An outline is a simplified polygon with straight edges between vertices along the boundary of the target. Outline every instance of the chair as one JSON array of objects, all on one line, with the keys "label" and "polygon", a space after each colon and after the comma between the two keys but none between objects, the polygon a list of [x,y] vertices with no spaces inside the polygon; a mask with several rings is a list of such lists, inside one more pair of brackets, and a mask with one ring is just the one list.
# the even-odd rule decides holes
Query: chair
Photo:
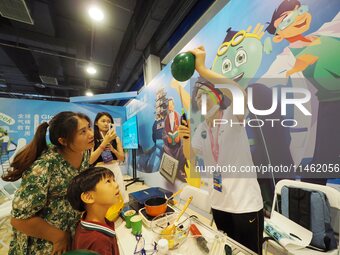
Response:
[{"label": "chair", "polygon": [[[297,181],[289,180],[281,180],[276,184],[274,197],[272,209],[272,214],[274,213],[278,200],[278,195],[281,195],[281,191],[284,186],[288,187],[305,189],[319,191],[323,192],[326,196],[329,202],[331,209],[336,210],[336,216],[332,218],[332,226],[334,231],[338,236],[338,248],[332,251],[324,252],[313,250],[307,247],[299,250],[293,251],[295,252],[290,254],[303,255],[330,255],[328,254],[335,255],[339,255],[340,247],[339,238],[340,226],[339,222],[340,204],[340,192],[334,188],[326,186]],[[268,244],[266,242],[265,255],[266,253]],[[270,240],[269,243],[273,243]]]},{"label": "chair", "polygon": [[212,212],[210,204],[209,195],[208,191],[188,185],[187,184],[181,189],[183,190],[180,195],[180,201],[185,201],[191,196],[193,196],[193,199],[189,207],[191,209],[210,220],[210,224],[212,227],[213,221]]}]

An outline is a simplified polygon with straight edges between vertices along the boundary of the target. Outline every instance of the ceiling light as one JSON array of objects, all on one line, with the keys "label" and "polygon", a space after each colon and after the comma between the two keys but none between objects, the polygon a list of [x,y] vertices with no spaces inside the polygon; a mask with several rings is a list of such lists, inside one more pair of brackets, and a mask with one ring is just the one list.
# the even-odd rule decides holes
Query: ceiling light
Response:
[{"label": "ceiling light", "polygon": [[95,67],[91,65],[88,65],[86,68],[87,73],[91,75],[97,74],[96,73],[97,71]]},{"label": "ceiling light", "polygon": [[40,83],[35,83],[34,86],[38,88],[42,88],[43,89],[47,87],[43,84],[41,83]]},{"label": "ceiling light", "polygon": [[89,91],[86,91],[86,96],[90,96],[88,97],[93,96],[93,92]]},{"label": "ceiling light", "polygon": [[102,10],[97,6],[92,6],[88,9],[88,13],[92,20],[97,21],[102,21],[104,18],[104,14]]}]

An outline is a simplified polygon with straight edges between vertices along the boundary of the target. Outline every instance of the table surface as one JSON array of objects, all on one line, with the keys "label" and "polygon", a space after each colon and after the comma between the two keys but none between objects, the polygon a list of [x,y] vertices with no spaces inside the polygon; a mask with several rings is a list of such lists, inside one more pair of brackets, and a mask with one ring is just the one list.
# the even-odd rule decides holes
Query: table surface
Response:
[{"label": "table surface", "polygon": [[[192,218],[192,222],[197,226],[202,234],[208,242],[207,246],[210,250],[209,255],[225,255],[224,249],[224,245],[227,244],[232,248],[232,255],[254,255],[256,254],[247,248],[228,237],[224,234],[220,232],[213,229],[205,224],[194,218]],[[116,230],[119,247],[121,255],[130,255],[134,254],[135,249],[137,242],[136,237],[131,233],[131,229],[126,228],[123,220],[119,219],[116,223]],[[196,241],[194,237],[193,238],[190,233],[188,237],[181,246],[176,249],[169,251],[168,255],[184,255],[189,254],[202,255],[206,255],[198,246]],[[152,244],[158,241],[158,236],[150,228],[143,224],[142,231],[142,235],[145,240],[145,249],[152,248]]]},{"label": "table surface", "polygon": [[274,254],[287,255],[312,255],[310,254],[317,255],[340,255],[340,250],[336,250],[325,252],[318,251],[314,250],[306,249],[302,249],[289,251],[285,249],[285,248],[275,241],[273,240],[268,240],[266,245],[268,245],[267,249],[268,249],[274,253]]}]

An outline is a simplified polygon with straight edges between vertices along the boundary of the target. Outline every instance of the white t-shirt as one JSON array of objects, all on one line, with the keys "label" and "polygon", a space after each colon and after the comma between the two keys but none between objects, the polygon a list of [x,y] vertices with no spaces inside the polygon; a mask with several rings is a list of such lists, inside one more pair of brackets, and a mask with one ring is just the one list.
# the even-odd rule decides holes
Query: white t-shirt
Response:
[{"label": "white t-shirt", "polygon": [[[252,174],[250,178],[227,178],[228,173],[222,173],[222,192],[218,191],[213,188],[213,184],[211,184],[210,194],[211,204],[212,208],[231,213],[243,213],[256,212],[263,208],[263,202],[260,188],[257,179],[256,173]],[[229,123],[228,125],[220,125],[218,132],[219,152],[217,164],[221,166],[225,165],[236,166],[237,170],[242,166],[253,166],[247,134],[244,126],[235,124],[231,128]],[[205,166],[216,166],[212,151],[210,140],[209,129],[206,121],[199,124],[194,134],[191,142],[192,146],[203,159]],[[228,107],[223,113],[223,119],[232,120],[235,122],[239,122],[237,118],[232,115],[232,107]],[[212,128],[212,134],[216,137],[218,126]],[[237,173],[232,173],[233,177],[237,177]],[[249,177],[249,172],[246,177]],[[213,178],[211,175],[211,182]]]}]

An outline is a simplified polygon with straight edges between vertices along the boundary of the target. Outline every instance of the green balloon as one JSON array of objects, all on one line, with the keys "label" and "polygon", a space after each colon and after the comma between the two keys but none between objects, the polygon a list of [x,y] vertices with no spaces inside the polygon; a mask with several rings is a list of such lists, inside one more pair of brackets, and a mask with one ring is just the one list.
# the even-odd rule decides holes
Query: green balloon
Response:
[{"label": "green balloon", "polygon": [[70,251],[69,251],[65,253],[62,254],[64,255],[97,255],[99,254],[93,251],[87,250],[72,250]]},{"label": "green balloon", "polygon": [[195,57],[192,53],[188,52],[178,54],[175,58],[171,66],[171,72],[174,78],[179,81],[185,81],[191,78],[195,70]]}]

